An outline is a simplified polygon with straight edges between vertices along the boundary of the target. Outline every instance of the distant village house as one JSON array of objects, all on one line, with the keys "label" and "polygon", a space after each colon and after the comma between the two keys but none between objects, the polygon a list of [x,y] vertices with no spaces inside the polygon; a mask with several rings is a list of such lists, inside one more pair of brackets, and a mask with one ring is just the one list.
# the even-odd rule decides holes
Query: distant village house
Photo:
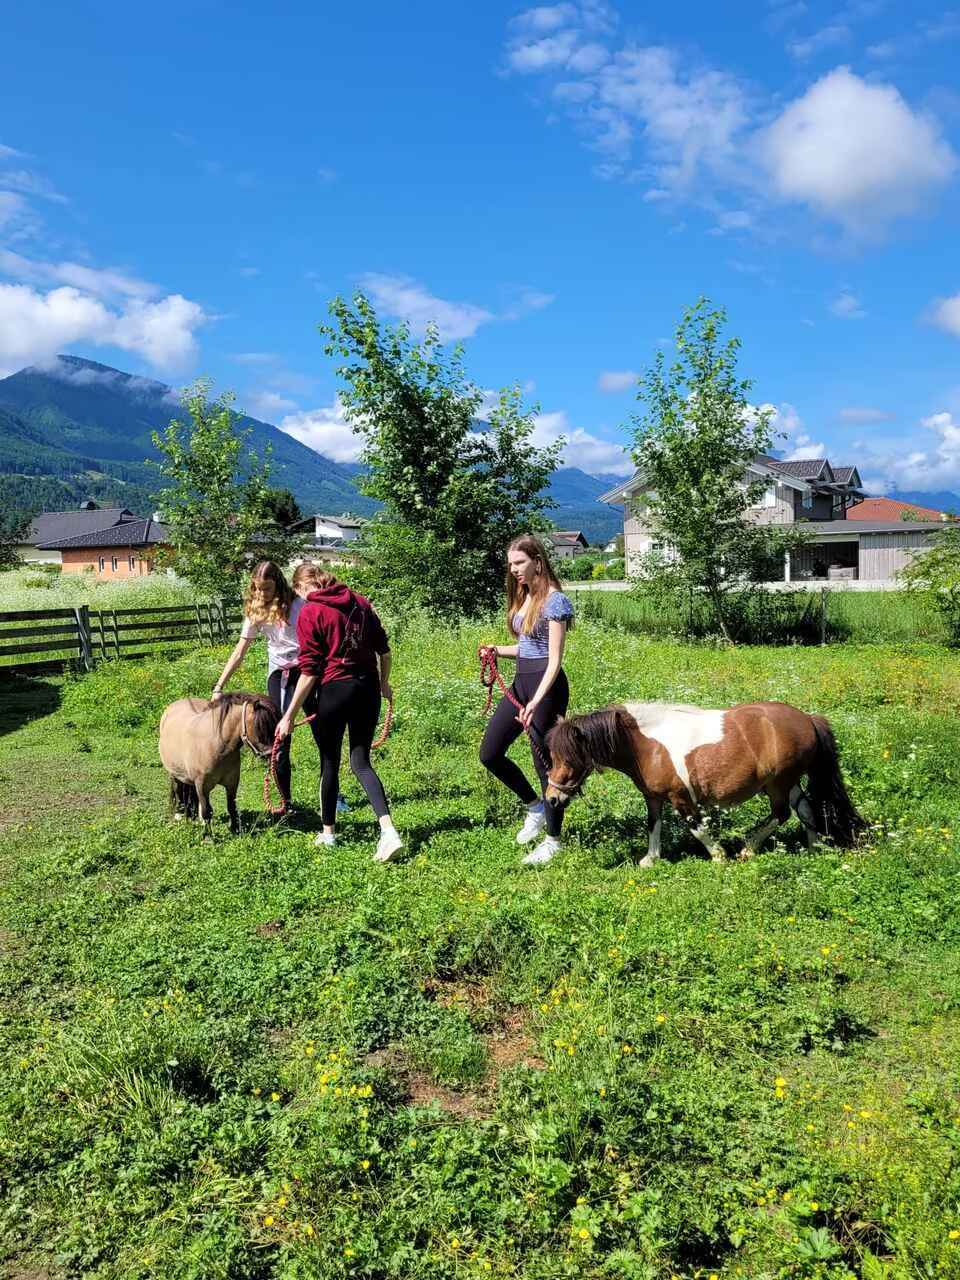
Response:
[{"label": "distant village house", "polygon": [[589,542],[583,532],[578,530],[572,531],[554,531],[550,533],[549,538],[550,550],[552,558],[557,561],[570,560],[583,553],[589,546]]},{"label": "distant village house", "polygon": [[91,573],[101,578],[116,579],[145,576],[153,571],[153,557],[166,540],[165,531],[155,518],[140,518],[127,509],[100,508],[95,502],[87,501],[74,511],[41,513],[31,521],[24,542],[17,547],[18,555],[25,563],[59,565],[64,574]]}]

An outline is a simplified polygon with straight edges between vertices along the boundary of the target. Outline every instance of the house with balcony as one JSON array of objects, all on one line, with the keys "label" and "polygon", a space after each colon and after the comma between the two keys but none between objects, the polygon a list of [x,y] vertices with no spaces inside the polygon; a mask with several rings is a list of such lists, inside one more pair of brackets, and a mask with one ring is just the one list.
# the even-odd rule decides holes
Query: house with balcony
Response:
[{"label": "house with balcony", "polygon": [[[804,527],[805,545],[785,558],[782,580],[828,582],[858,581],[889,582],[919,553],[929,549],[937,527],[933,521],[898,518],[858,519],[853,513],[868,499],[856,466],[834,466],[826,459],[777,459],[768,455],[758,455],[746,470],[744,484],[764,479],[767,483],[759,502],[750,509],[749,517],[757,523]],[[638,572],[640,556],[664,545],[650,517],[645,479],[638,473],[601,496],[599,500],[624,508],[624,551],[628,575]]]}]

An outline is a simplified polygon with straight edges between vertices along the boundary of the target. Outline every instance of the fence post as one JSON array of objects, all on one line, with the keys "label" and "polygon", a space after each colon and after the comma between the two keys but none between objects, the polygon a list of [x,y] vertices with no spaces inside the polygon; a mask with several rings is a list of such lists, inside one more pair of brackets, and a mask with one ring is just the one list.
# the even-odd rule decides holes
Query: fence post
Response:
[{"label": "fence post", "polygon": [[827,613],[828,589],[824,586],[821,591],[820,626],[820,644],[825,646],[827,633]]},{"label": "fence post", "polygon": [[84,670],[89,672],[93,667],[93,661],[89,609],[87,605],[77,606],[74,611],[77,623],[78,636],[80,648],[80,660]]}]

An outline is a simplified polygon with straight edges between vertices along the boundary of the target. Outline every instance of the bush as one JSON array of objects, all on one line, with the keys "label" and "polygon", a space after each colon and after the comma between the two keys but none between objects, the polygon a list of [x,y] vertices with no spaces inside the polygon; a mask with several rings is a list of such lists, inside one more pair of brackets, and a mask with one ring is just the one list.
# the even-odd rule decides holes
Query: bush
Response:
[{"label": "bush", "polygon": [[625,580],[625,562],[623,558],[614,558],[606,565],[605,575],[608,580],[621,581]]}]

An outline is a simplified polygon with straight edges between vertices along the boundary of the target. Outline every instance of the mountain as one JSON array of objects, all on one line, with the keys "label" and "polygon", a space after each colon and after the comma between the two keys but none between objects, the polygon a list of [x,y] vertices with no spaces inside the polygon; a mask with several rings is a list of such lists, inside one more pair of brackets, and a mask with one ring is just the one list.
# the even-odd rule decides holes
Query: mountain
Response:
[{"label": "mountain", "polygon": [[[0,381],[0,476],[46,476],[87,491],[93,483],[128,505],[134,489],[144,496],[157,491],[158,474],[145,461],[157,457],[150,433],[165,430],[171,419],[182,415],[175,393],[166,385],[76,357],[63,356],[52,369],[27,368]],[[357,467],[328,459],[271,425],[253,418],[237,416],[238,429],[249,429],[251,446],[261,454],[268,443],[272,449],[272,480],[278,487],[289,487],[305,510],[370,514],[376,504],[358,494],[354,483]]]},{"label": "mountain", "polygon": [[903,502],[914,503],[918,506],[940,511],[946,513],[960,513],[960,495],[955,492],[945,490],[939,491],[906,491],[893,488],[886,496]]},{"label": "mountain", "polygon": [[[51,369],[27,368],[0,381],[0,504],[66,510],[89,497],[102,503],[123,505],[147,515],[154,506],[159,474],[145,460],[158,457],[150,433],[165,430],[172,418],[183,415],[175,392],[167,385],[77,357],[62,355]],[[268,443],[272,450],[273,483],[291,489],[303,510],[371,514],[378,504],[358,493],[355,482],[361,470],[356,464],[334,462],[269,423],[240,415],[237,427],[250,430],[250,445],[260,453]],[[623,528],[621,512],[595,500],[619,478],[592,476],[577,468],[565,467],[554,473],[549,491],[556,506],[547,514],[561,527],[582,529],[591,542],[604,543]]]}]

